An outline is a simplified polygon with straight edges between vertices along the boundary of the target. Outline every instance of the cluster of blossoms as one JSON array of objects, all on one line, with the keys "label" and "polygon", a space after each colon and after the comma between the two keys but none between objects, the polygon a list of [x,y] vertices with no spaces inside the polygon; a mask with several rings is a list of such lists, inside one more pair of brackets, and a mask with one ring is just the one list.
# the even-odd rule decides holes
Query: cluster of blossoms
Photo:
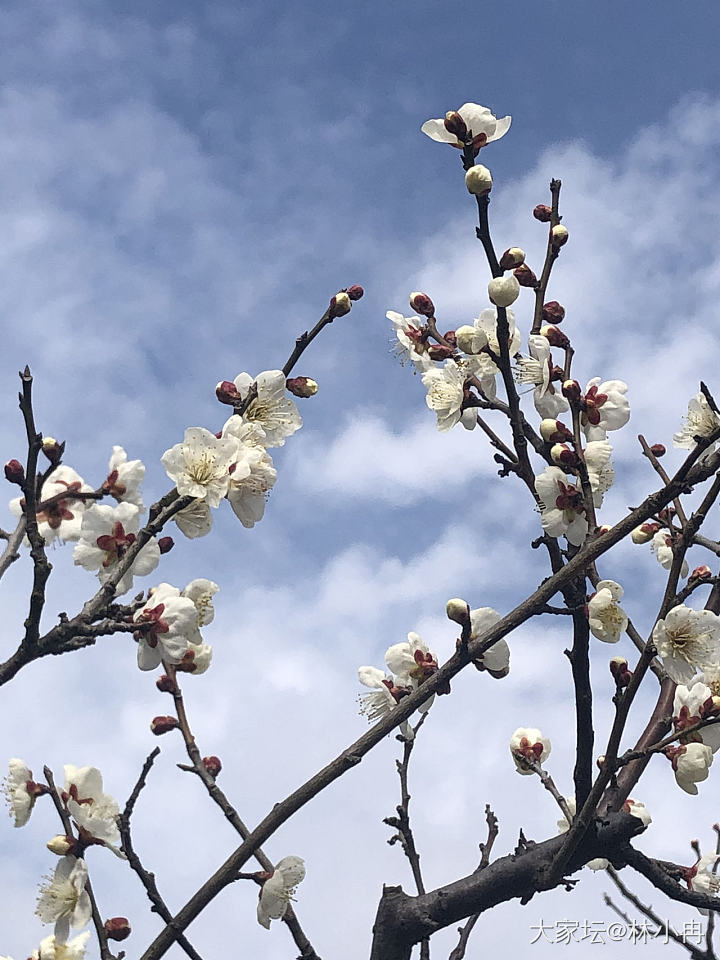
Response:
[{"label": "cluster of blossoms", "polygon": [[698,791],[696,784],[707,779],[713,756],[720,747],[720,723],[716,722],[720,714],[720,696],[712,691],[720,689],[719,681],[720,667],[716,663],[713,669],[709,669],[692,678],[688,683],[677,683],[673,707],[673,724],[675,732],[680,735],[678,744],[667,747],[665,753],[671,762],[676,781],[681,788],[690,794],[697,795]]},{"label": "cluster of blossoms", "polygon": [[176,665],[181,671],[198,674],[204,673],[211,663],[212,648],[203,641],[199,628],[212,622],[214,615],[212,598],[219,588],[215,582],[202,578],[191,581],[183,590],[166,583],[162,583],[150,590],[147,601],[134,615],[134,622],[137,626],[135,636],[138,641],[138,665],[141,670],[153,670],[163,662]]},{"label": "cluster of blossoms", "polygon": [[524,775],[531,775],[536,772],[535,767],[540,765],[550,755],[551,749],[550,740],[542,736],[541,731],[535,728],[518,728],[511,737],[510,744],[510,751],[518,773]]}]

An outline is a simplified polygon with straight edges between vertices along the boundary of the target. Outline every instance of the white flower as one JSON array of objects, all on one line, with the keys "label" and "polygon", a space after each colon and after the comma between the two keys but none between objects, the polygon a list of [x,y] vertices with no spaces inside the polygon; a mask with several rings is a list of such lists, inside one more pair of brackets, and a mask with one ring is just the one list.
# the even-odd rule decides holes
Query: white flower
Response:
[{"label": "white flower", "polygon": [[590,630],[594,636],[605,642],[613,643],[618,642],[628,623],[628,617],[617,602],[624,595],[624,590],[617,582],[610,580],[602,580],[597,585],[596,593],[590,599],[588,605],[588,616]]},{"label": "white flower", "polygon": [[598,508],[602,506],[604,494],[610,489],[615,478],[615,474],[610,459],[612,452],[612,447],[607,440],[594,440],[587,443],[584,453],[588,476],[593,494],[594,507]]},{"label": "white flower", "polygon": [[204,536],[211,531],[213,520],[211,510],[206,500],[196,500],[187,507],[175,514],[173,518],[178,527],[185,536],[192,539]]},{"label": "white flower", "polygon": [[[673,710],[673,722],[675,731],[679,732],[709,716],[715,715],[712,689],[702,681],[699,677],[695,677],[689,685],[678,684],[675,691]],[[720,747],[720,722],[700,729],[691,734],[693,739],[699,738],[702,742],[709,746],[714,754]]]},{"label": "white flower", "polygon": [[535,771],[529,767],[525,761],[541,764],[549,755],[551,751],[551,745],[549,739],[543,737],[541,731],[535,728],[518,728],[513,734],[510,740],[510,752],[516,766],[517,772],[523,775],[532,775]]},{"label": "white flower", "polygon": [[[604,858],[596,858],[589,861],[586,866],[593,871],[604,870],[609,866],[609,861]],[[573,820],[576,815],[576,801],[575,797],[570,797],[566,799],[566,805]],[[561,834],[568,831],[570,825],[566,817],[563,817],[557,821],[558,832]]]},{"label": "white flower", "polygon": [[422,372],[433,365],[428,355],[426,342],[422,339],[421,332],[423,321],[417,316],[408,317],[391,310],[386,312],[386,317],[392,323],[397,340],[394,349],[403,364],[409,360]]},{"label": "white flower", "polygon": [[[36,512],[39,533],[48,545],[56,539],[61,542],[79,540],[82,516],[86,508],[86,501],[78,500],[68,496]],[[39,503],[46,501],[60,494],[71,494],[79,492],[90,492],[94,489],[84,481],[71,467],[62,465],[57,467],[43,485]],[[14,498],[9,504],[11,512],[18,518],[23,514],[24,498]]]},{"label": "white flower", "polygon": [[237,441],[232,436],[224,436],[219,439],[204,427],[186,428],[184,442],[177,444],[163,454],[161,461],[168,475],[175,484],[180,496],[191,496],[206,501],[209,507],[217,507],[227,492],[230,481],[229,468],[234,461],[237,451]]},{"label": "white flower", "polygon": [[230,482],[227,498],[234,512],[245,528],[251,528],[263,518],[267,495],[276,482],[277,474],[270,456],[264,448],[264,432],[257,424],[245,422],[235,415],[227,421],[223,428],[223,435],[227,434],[235,437],[239,441],[237,459],[230,469]]},{"label": "white flower", "polygon": [[358,670],[358,678],[361,683],[371,689],[372,693],[362,694],[359,698],[361,715],[366,715],[370,724],[388,715],[401,698],[408,695],[411,691],[405,688],[401,689],[394,684],[393,678],[377,668],[372,666],[361,666]]},{"label": "white flower", "polygon": [[629,403],[625,395],[628,386],[623,381],[615,380],[601,382],[601,377],[595,377],[588,382],[583,399],[583,409],[581,419],[582,426],[588,440],[604,440],[607,431],[619,429],[628,422],[630,415]]},{"label": "white flower", "polygon": [[140,510],[144,509],[140,487],[143,481],[145,473],[145,465],[139,460],[128,461],[126,452],[121,446],[115,445],[109,464],[109,473],[103,485],[103,490],[112,496],[119,502],[128,502],[137,506]]},{"label": "white flower", "polygon": [[[479,148],[490,142],[500,139],[509,129],[512,117],[508,116],[498,120],[488,108],[471,102],[464,104],[456,111],[464,122],[468,133],[474,145]],[[463,141],[446,129],[444,118],[427,120],[421,127],[421,131],[433,140],[440,142],[445,142],[457,147],[463,148]]]},{"label": "white flower", "polygon": [[649,826],[652,821],[651,815],[642,801],[638,801],[628,797],[622,807],[623,811],[641,820],[645,827]]},{"label": "white flower", "polygon": [[[664,569],[670,570],[673,562],[673,551],[672,547],[673,541],[672,537],[667,530],[659,530],[653,536],[651,546],[651,551],[655,554],[658,561]],[[686,577],[689,571],[689,567],[687,561],[683,558],[680,574],[681,577]]]},{"label": "white flower", "polygon": [[257,913],[258,922],[268,930],[272,919],[281,919],[286,913],[290,900],[294,899],[295,890],[306,874],[304,862],[299,856],[288,856],[279,861],[275,866],[273,873],[264,883],[260,892]]},{"label": "white flower", "polygon": [[673,440],[674,446],[682,448],[691,449],[696,445],[695,437],[709,437],[720,425],[720,417],[711,408],[705,395],[701,392],[689,401],[687,417],[683,426],[679,432],[674,435]]},{"label": "white flower", "polygon": [[550,344],[545,336],[535,335],[530,335],[528,342],[530,358],[516,358],[516,364],[515,377],[519,384],[530,383],[535,385],[534,394],[534,406],[542,418],[556,419],[558,415],[568,409],[568,402],[559,391],[555,390],[551,380],[552,364]]},{"label": "white flower", "polygon": [[462,325],[455,330],[457,348],[468,355],[477,355],[488,345],[487,333],[476,325]]},{"label": "white flower", "polygon": [[[407,641],[391,645],[386,652],[385,661],[388,668],[395,676],[394,684],[398,687],[413,690],[417,689],[425,679],[437,671],[438,666],[436,658],[416,632],[409,632]],[[432,704],[435,695],[432,695],[417,708],[422,712],[426,712]]]},{"label": "white flower", "polygon": [[[487,672],[496,679],[501,679],[509,673],[510,659],[510,651],[506,640],[502,638],[496,642],[482,654],[473,661],[476,667]],[[489,607],[484,607],[470,610],[471,640],[481,639],[501,618],[500,613]]]},{"label": "white flower", "polygon": [[50,935],[42,940],[38,949],[33,952],[31,960],[84,960],[87,941],[90,937],[90,932],[86,931],[66,943],[60,943],[54,935]]},{"label": "white flower", "polygon": [[36,914],[44,924],[55,923],[55,941],[66,943],[71,927],[75,929],[86,925],[90,921],[92,913],[90,899],[85,887],[88,876],[87,867],[84,860],[71,856],[67,856],[60,859],[54,871],[54,876],[41,885],[37,903]]},{"label": "white flower", "polygon": [[120,837],[117,821],[119,810],[117,802],[113,797],[103,792],[102,775],[97,768],[90,766],[80,768],[67,764],[64,765],[65,781],[63,792],[68,812],[78,826],[83,828],[88,834],[102,841],[111,848],[117,848],[120,842]]},{"label": "white flower", "polygon": [[713,761],[712,749],[704,743],[693,742],[675,747],[666,748],[666,751],[671,758],[677,784],[686,792],[692,795],[698,795],[696,783],[707,780],[709,769]]},{"label": "white flower", "polygon": [[211,646],[203,642],[196,644],[189,641],[187,649],[178,665],[178,669],[193,675],[200,675],[206,672],[210,665],[212,660],[213,651]]},{"label": "white flower", "polygon": [[203,578],[199,578],[192,581],[180,592],[181,596],[191,599],[195,605],[198,617],[198,627],[203,627],[210,624],[214,618],[214,609],[212,598],[219,591],[219,586],[213,581]]},{"label": "white flower", "polygon": [[[135,540],[139,527],[139,508],[132,503],[124,502],[114,507],[102,504],[95,504],[87,509],[82,518],[81,537],[73,552],[74,563],[90,571],[96,570],[101,583],[105,583],[114,575],[116,567]],[[130,567],[119,580],[116,589],[117,594],[122,595],[132,588],[134,576],[146,576],[157,567],[160,557],[160,549],[156,538],[152,537],[140,551]]]},{"label": "white flower", "polygon": [[499,277],[493,278],[488,284],[488,294],[492,303],[500,307],[508,307],[512,305],[518,297],[520,292],[520,285],[513,273]]},{"label": "white flower", "polygon": [[286,376],[281,370],[263,371],[254,379],[247,373],[241,373],[235,378],[234,383],[242,398],[246,397],[253,383],[257,385],[257,396],[249,405],[242,418],[247,422],[254,422],[261,427],[265,435],[264,444],[268,447],[284,446],[285,439],[295,433],[302,425],[302,420],[296,405],[286,394]]},{"label": "white flower", "polygon": [[[688,883],[691,890],[702,893],[709,896],[716,897],[720,894],[720,877],[712,870],[720,856],[716,854],[707,854],[700,858],[691,870],[691,876]],[[709,912],[706,908],[697,908],[702,914],[707,916]]]},{"label": "white flower", "polygon": [[189,638],[197,635],[198,614],[195,604],[190,598],[181,596],[179,589],[166,583],[161,583],[151,591],[151,595],[143,607],[134,614],[134,622],[141,624],[151,624],[150,629],[137,630],[138,646],[138,665],[141,670],[152,670],[164,660],[173,663],[179,663],[188,648]]},{"label": "white flower", "polygon": [[455,361],[449,361],[443,367],[428,369],[422,375],[422,381],[428,392],[426,399],[427,406],[436,412],[438,430],[446,431],[452,428],[461,419],[461,407],[464,397],[464,390],[465,374]]},{"label": "white flower", "polygon": [[[485,332],[489,346],[496,356],[500,356],[500,347],[497,332],[497,311],[495,307],[483,309],[474,322],[475,327]],[[514,313],[511,309],[506,309],[506,316],[509,330],[508,347],[510,357],[515,356],[521,347],[522,339],[520,332],[516,329]],[[492,365],[492,369],[488,369],[488,373],[498,373],[498,368],[489,357],[484,359]]]},{"label": "white flower", "polygon": [[10,815],[14,817],[14,827],[24,826],[28,821],[38,795],[37,786],[33,780],[32,772],[22,760],[15,758],[9,760],[9,773],[2,783],[3,791],[10,809]]},{"label": "white flower", "polygon": [[563,471],[558,466],[548,466],[543,473],[535,478],[535,487],[541,502],[541,519],[543,528],[549,536],[556,537],[565,535],[570,543],[576,546],[582,545],[588,532],[588,522],[586,518],[582,492],[578,486],[569,482]]},{"label": "white flower", "polygon": [[720,658],[720,618],[715,614],[707,610],[696,611],[684,605],[680,605],[671,609],[663,620],[659,620],[653,629],[652,638],[667,674],[677,683],[686,683],[691,680],[696,671],[718,662]]}]

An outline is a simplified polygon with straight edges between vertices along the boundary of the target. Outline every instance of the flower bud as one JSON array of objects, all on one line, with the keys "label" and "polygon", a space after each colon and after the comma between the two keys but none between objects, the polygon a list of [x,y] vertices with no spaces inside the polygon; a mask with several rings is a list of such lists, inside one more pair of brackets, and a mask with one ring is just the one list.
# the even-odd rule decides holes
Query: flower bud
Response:
[{"label": "flower bud", "polygon": [[470,194],[477,196],[487,195],[492,188],[493,183],[491,174],[488,168],[481,164],[476,164],[467,170],[465,176],[465,181],[466,187]]},{"label": "flower bud", "polygon": [[651,541],[660,528],[660,524],[656,522],[647,522],[634,529],[631,533],[631,539],[634,544],[644,544]]},{"label": "flower bud", "polygon": [[517,278],[513,275],[509,275],[492,279],[488,285],[488,294],[492,303],[500,307],[508,307],[518,298],[520,290],[520,286]]},{"label": "flower bud", "polygon": [[444,123],[445,129],[459,139],[464,140],[467,134],[467,127],[464,120],[458,111],[448,111],[445,116]]},{"label": "flower bud", "polygon": [[443,339],[454,347],[457,345],[456,332],[455,330],[448,330],[443,335]]},{"label": "flower bud", "polygon": [[435,308],[433,302],[429,296],[422,292],[412,292],[409,298],[409,302],[412,309],[417,313],[426,317],[433,317],[435,313]]},{"label": "flower bud", "polygon": [[220,773],[222,768],[222,764],[219,758],[213,755],[213,756],[204,757],[202,760],[203,765],[209,774],[215,779]]},{"label": "flower bud", "polygon": [[558,248],[562,246],[567,242],[569,235],[567,228],[560,223],[552,228],[551,233],[551,243],[554,248]]},{"label": "flower bud", "polygon": [[121,917],[114,917],[105,921],[104,926],[105,934],[109,940],[118,941],[125,940],[131,933],[131,927],[127,918]]},{"label": "flower bud", "polygon": [[22,486],[25,480],[25,473],[23,465],[16,459],[10,459],[5,465],[5,477],[10,482]]},{"label": "flower bud", "polygon": [[65,443],[59,443],[54,437],[44,437],[42,441],[42,448],[43,452],[47,458],[52,464],[57,465],[60,461],[64,452]]},{"label": "flower bud", "polygon": [[656,458],[660,458],[665,455],[666,451],[666,447],[661,443],[657,443],[650,446],[650,450]]},{"label": "flower bud", "polygon": [[689,580],[704,580],[709,578],[713,575],[711,570],[706,564],[695,568],[690,575]]},{"label": "flower bud", "polygon": [[177,718],[170,716],[157,716],[151,721],[150,728],[152,733],[157,736],[162,735],[178,727],[179,725]]},{"label": "flower bud", "polygon": [[521,248],[513,247],[506,250],[502,255],[499,261],[499,265],[502,270],[509,270],[521,266],[525,260],[525,253]]},{"label": "flower bud", "polygon": [[575,403],[579,401],[582,395],[582,391],[580,385],[577,380],[570,379],[565,381],[562,385],[562,393],[571,403]]},{"label": "flower bud", "polygon": [[550,755],[551,745],[549,739],[543,737],[540,730],[533,728],[518,728],[511,737],[510,744],[510,751],[519,773],[524,774],[530,774],[534,772],[527,763],[540,764]]},{"label": "flower bud", "polygon": [[173,693],[177,689],[172,679],[167,674],[162,674],[156,681],[156,688],[161,692]]},{"label": "flower bud", "polygon": [[470,610],[467,602],[460,598],[451,598],[446,605],[446,614],[449,619],[463,626],[470,622]]},{"label": "flower bud", "polygon": [[566,469],[578,467],[579,461],[579,456],[565,443],[556,443],[551,447],[550,454],[553,462]]},{"label": "flower bud", "polygon": [[429,346],[427,352],[430,358],[435,361],[441,361],[446,359],[452,355],[454,351],[452,347],[441,344],[434,344]]},{"label": "flower bud", "polygon": [[174,547],[174,540],[170,535],[159,538],[158,542],[158,546],[160,550],[161,555],[166,554]]},{"label": "flower bud", "polygon": [[537,278],[534,272],[524,263],[516,268],[513,272],[520,285],[524,287],[533,288],[537,285]]},{"label": "flower bud", "polygon": [[220,382],[216,386],[215,391],[217,399],[222,403],[231,405],[242,400],[241,396],[234,383],[230,381],[225,380]]},{"label": "flower bud", "polygon": [[362,286],[357,284],[354,284],[347,288],[346,292],[348,295],[351,301],[356,301],[360,299],[364,296],[364,290]]},{"label": "flower bud", "polygon": [[308,398],[315,395],[318,390],[318,386],[317,382],[310,378],[302,376],[297,377],[286,379],[286,388],[295,396],[301,398]]},{"label": "flower bud", "polygon": [[624,657],[616,656],[609,661],[609,669],[618,687],[626,687],[629,683],[633,673],[629,669],[628,662]]},{"label": "flower bud", "polygon": [[546,338],[552,346],[564,349],[570,346],[570,341],[565,333],[555,326],[551,325],[543,325],[540,330],[540,334]]},{"label": "flower bud", "polygon": [[550,222],[552,214],[552,208],[544,204],[537,204],[533,211],[533,215],[535,219],[541,222]]},{"label": "flower bud", "polygon": [[477,327],[468,325],[463,325],[455,330],[456,346],[464,353],[470,355],[475,355],[480,353],[487,344],[487,337],[484,331]]},{"label": "flower bud", "polygon": [[73,853],[77,847],[77,842],[74,837],[66,835],[57,835],[45,844],[49,851],[58,856],[64,856]]},{"label": "flower bud", "polygon": [[554,443],[567,441],[573,439],[573,434],[561,421],[550,419],[543,419],[540,424],[540,433],[544,440],[549,443]]},{"label": "flower bud", "polygon": [[565,316],[565,308],[557,301],[549,301],[543,305],[542,312],[542,318],[545,323],[553,324],[557,324],[561,323]]},{"label": "flower bud", "polygon": [[597,530],[598,535],[602,535],[608,532],[612,529],[612,526],[608,524],[603,524],[598,527]]},{"label": "flower bud", "polygon": [[346,291],[341,291],[331,298],[329,308],[329,317],[333,319],[343,316],[349,313],[352,306],[351,299]]}]

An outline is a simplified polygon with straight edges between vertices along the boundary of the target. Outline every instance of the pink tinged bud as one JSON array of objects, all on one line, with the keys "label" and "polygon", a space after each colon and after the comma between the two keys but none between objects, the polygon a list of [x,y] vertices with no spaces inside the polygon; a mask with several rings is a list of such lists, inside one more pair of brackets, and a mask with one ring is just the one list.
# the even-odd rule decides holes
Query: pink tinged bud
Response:
[{"label": "pink tinged bud", "polygon": [[599,535],[609,532],[612,528],[612,526],[608,524],[602,524],[597,529]]},{"label": "pink tinged bud", "polygon": [[177,689],[172,679],[167,675],[163,673],[156,681],[156,687],[161,692],[173,693]]},{"label": "pink tinged bud", "polygon": [[161,554],[165,554],[169,552],[174,546],[174,539],[170,536],[165,536],[158,539],[158,544]]},{"label": "pink tinged bud", "polygon": [[660,528],[660,524],[655,522],[649,522],[643,524],[632,531],[631,536],[633,543],[638,544],[644,544],[651,541]]},{"label": "pink tinged bud", "polygon": [[202,762],[206,770],[214,779],[218,776],[222,769],[222,764],[220,759],[216,756],[203,757]]},{"label": "pink tinged bud", "polygon": [[456,330],[450,330],[443,333],[443,338],[450,344],[454,347],[457,346]]},{"label": "pink tinged bud", "polygon": [[551,233],[551,243],[554,248],[558,248],[562,246],[567,242],[569,235],[567,228],[560,223],[552,228]]},{"label": "pink tinged bud", "polygon": [[242,400],[241,396],[235,385],[232,381],[225,380],[220,382],[216,385],[215,391],[217,399],[222,403],[231,405]]},{"label": "pink tinged bud", "polygon": [[451,598],[446,605],[446,613],[448,618],[452,621],[464,626],[470,622],[470,609],[467,602],[460,598]]},{"label": "pink tinged bud", "polygon": [[535,219],[541,222],[550,222],[552,214],[551,207],[544,204],[537,204],[533,211],[533,215]]},{"label": "pink tinged bud", "polygon": [[565,316],[565,308],[557,301],[549,301],[543,305],[542,312],[542,318],[545,323],[553,324],[557,324],[561,323]]},{"label": "pink tinged bud", "polygon": [[520,285],[514,274],[502,277],[494,278],[488,283],[488,294],[492,303],[500,307],[508,307],[517,300],[520,290]]},{"label": "pink tinged bud", "polygon": [[433,302],[429,296],[422,292],[412,292],[409,298],[409,302],[412,309],[417,313],[426,317],[434,317],[435,309]]},{"label": "pink tinged bud", "polygon": [[628,663],[626,659],[618,656],[611,659],[609,663],[609,667],[611,674],[619,687],[626,687],[629,683],[633,673],[629,669]]},{"label": "pink tinged bud", "polygon": [[346,292],[348,295],[351,301],[356,301],[360,299],[364,296],[364,291],[363,287],[357,284],[354,284],[347,288]]},{"label": "pink tinged bud", "polygon": [[555,443],[569,441],[573,439],[573,434],[560,420],[543,419],[540,424],[540,431],[541,435],[546,442]]},{"label": "pink tinged bud", "polygon": [[579,383],[575,380],[566,380],[562,385],[562,394],[572,403],[577,403],[580,399],[582,395],[582,391]]},{"label": "pink tinged bud", "polygon": [[428,348],[428,354],[430,358],[435,361],[441,361],[446,359],[452,355],[454,351],[452,347],[441,344],[434,344]]},{"label": "pink tinged bud", "polygon": [[151,721],[150,728],[152,733],[157,736],[162,735],[178,727],[179,725],[177,718],[170,716],[157,716]]},{"label": "pink tinged bud", "polygon": [[656,458],[660,458],[665,455],[666,451],[666,447],[661,443],[657,443],[650,446],[650,450]]},{"label": "pink tinged bud", "polygon": [[55,465],[59,463],[63,455],[65,446],[64,442],[60,444],[54,437],[44,437],[42,441],[42,448],[43,452],[49,461]]},{"label": "pink tinged bud", "polygon": [[5,464],[5,477],[10,482],[21,486],[25,480],[25,473],[23,465],[16,459],[12,459]]},{"label": "pink tinged bud", "polygon": [[50,840],[46,845],[49,851],[58,856],[64,856],[69,854],[73,854],[77,847],[77,842],[74,837],[65,835],[57,835]]},{"label": "pink tinged bud", "polygon": [[337,318],[345,315],[349,313],[352,307],[351,299],[346,291],[340,291],[331,299],[329,307],[329,314],[330,318]]},{"label": "pink tinged bud", "polygon": [[467,135],[467,127],[465,122],[459,112],[455,111],[448,111],[445,116],[444,123],[445,129],[460,140],[464,140]]},{"label": "pink tinged bud", "polygon": [[704,580],[709,578],[712,576],[712,572],[710,568],[706,565],[702,565],[694,569],[690,575],[690,580]]},{"label": "pink tinged bud", "polygon": [[114,941],[122,941],[131,935],[131,927],[127,918],[121,917],[114,917],[105,921],[104,928],[107,938]]},{"label": "pink tinged bud", "polygon": [[488,194],[492,188],[493,183],[491,174],[488,168],[481,164],[476,164],[467,170],[465,176],[465,181],[466,187],[469,193],[476,196],[483,196]]},{"label": "pink tinged bud", "polygon": [[502,270],[507,270],[514,269],[524,264],[525,258],[525,252],[520,248],[514,247],[506,250],[502,255],[499,261],[499,265]]},{"label": "pink tinged bud", "polygon": [[566,334],[553,325],[543,325],[540,330],[540,334],[546,338],[552,346],[564,349],[570,346],[570,341]]},{"label": "pink tinged bud", "polygon": [[573,449],[564,443],[557,443],[552,446],[550,453],[552,459],[555,463],[564,468],[574,468],[578,466],[579,462],[579,458]]},{"label": "pink tinged bud", "polygon": [[297,377],[286,379],[286,388],[295,396],[299,398],[308,398],[315,395],[318,390],[318,386],[317,382],[310,378],[302,376]]},{"label": "pink tinged bud", "polygon": [[531,288],[535,287],[537,284],[537,278],[533,271],[525,263],[513,270],[514,275],[521,286]]}]

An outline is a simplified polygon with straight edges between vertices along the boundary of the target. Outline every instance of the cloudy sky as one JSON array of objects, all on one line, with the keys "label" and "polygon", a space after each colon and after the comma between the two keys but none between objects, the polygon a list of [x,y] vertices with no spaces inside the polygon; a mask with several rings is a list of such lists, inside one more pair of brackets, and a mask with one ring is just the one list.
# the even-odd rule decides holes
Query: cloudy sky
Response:
[{"label": "cloudy sky", "polygon": [[[305,427],[274,455],[279,477],[262,523],[246,531],[223,503],[208,538],[178,541],[156,577],[181,586],[197,576],[217,581],[216,620],[204,635],[216,652],[210,672],[186,681],[189,714],[201,751],[223,759],[222,785],[250,825],[364,731],[356,672],[360,663],[382,666],[384,650],[416,629],[442,660],[452,652],[455,635],[443,612],[450,595],[506,613],[549,572],[529,544],[541,528],[525,489],[499,478],[480,432],[438,434],[419,379],[392,357],[387,309],[409,313],[408,292],[424,288],[433,298],[444,330],[469,322],[487,305],[487,276],[457,153],[422,136],[419,125],[470,99],[514,118],[510,132],[480,157],[494,172],[491,219],[497,249],[519,244],[539,268],[546,234],[530,215],[553,176],[563,179],[561,207],[569,233],[549,293],[565,305],[578,380],[622,378],[629,383],[632,421],[613,438],[617,479],[600,519],[613,523],[657,484],[638,452],[637,433],[669,445],[701,378],[718,394],[720,76],[714,67],[720,15],[712,5],[536,0],[504,5],[399,0],[394,4],[187,3],[24,2],[4,5],[0,103],[0,302],[5,328],[0,374],[3,458],[24,457],[22,422],[16,410],[17,370],[33,368],[38,428],[67,442],[66,460],[94,487],[103,481],[113,443],[147,463],[146,503],[169,489],[159,457],[192,425],[218,429],[226,414],[213,397],[215,382],[282,366],[299,334],[315,322],[336,289],[361,282],[367,295],[315,343],[296,371],[320,382],[319,395],[301,403]],[[571,640],[556,620],[529,623],[512,638],[512,673],[500,683],[473,671],[436,703],[416,747],[411,774],[412,816],[428,889],[461,877],[476,867],[487,802],[500,818],[497,855],[512,851],[520,829],[537,841],[553,834],[559,813],[533,777],[517,778],[506,748],[516,726],[539,726],[554,744],[548,767],[563,791],[572,790],[572,697],[564,649]],[[106,789],[124,802],[154,741],[148,721],[169,709],[148,675],[137,671],[132,640],[121,635],[78,654],[30,665],[2,692],[0,720],[6,755],[23,757],[31,767],[93,764],[103,771]],[[320,957],[366,958],[382,883],[413,885],[407,866],[382,822],[398,801],[392,737],[276,834],[265,847],[272,860],[296,853],[308,862],[297,911]],[[235,846],[235,836],[192,777],[179,772],[180,739],[169,735],[135,815],[136,846],[172,908],[179,908]],[[59,830],[50,810],[39,806],[24,831],[2,826],[0,952],[24,959],[47,931],[33,915],[38,880],[55,866],[43,843]],[[694,799],[677,790],[667,761],[656,759],[637,792],[655,819],[638,846],[660,857],[690,864],[689,839],[713,842],[713,776]],[[586,870],[572,897],[562,890],[482,917],[469,950],[528,949],[540,920],[610,923],[602,895],[610,881]],[[296,955],[281,924],[266,933],[254,920],[256,888],[247,882],[226,890],[188,932],[207,959],[227,953],[277,960]],[[98,848],[87,856],[102,913],[131,917],[128,956],[138,957],[159,929],[137,881],[124,865]],[[627,609],[641,633],[649,632],[663,589],[662,571],[646,547],[622,547],[599,570],[625,584]],[[72,614],[97,586],[65,546],[54,550],[46,627],[62,610]],[[30,569],[24,559],[4,577],[2,658],[14,650],[23,622]],[[598,753],[611,715],[608,656],[632,649],[594,648]],[[680,924],[697,918],[632,878],[632,887]],[[638,731],[654,698],[652,677],[629,726]],[[457,939],[452,929],[437,936],[432,956],[447,956]],[[519,326],[528,330],[532,298],[525,293],[515,307]],[[550,957],[558,947],[537,943],[531,950]],[[617,956],[636,956],[628,942],[615,946]]]}]

